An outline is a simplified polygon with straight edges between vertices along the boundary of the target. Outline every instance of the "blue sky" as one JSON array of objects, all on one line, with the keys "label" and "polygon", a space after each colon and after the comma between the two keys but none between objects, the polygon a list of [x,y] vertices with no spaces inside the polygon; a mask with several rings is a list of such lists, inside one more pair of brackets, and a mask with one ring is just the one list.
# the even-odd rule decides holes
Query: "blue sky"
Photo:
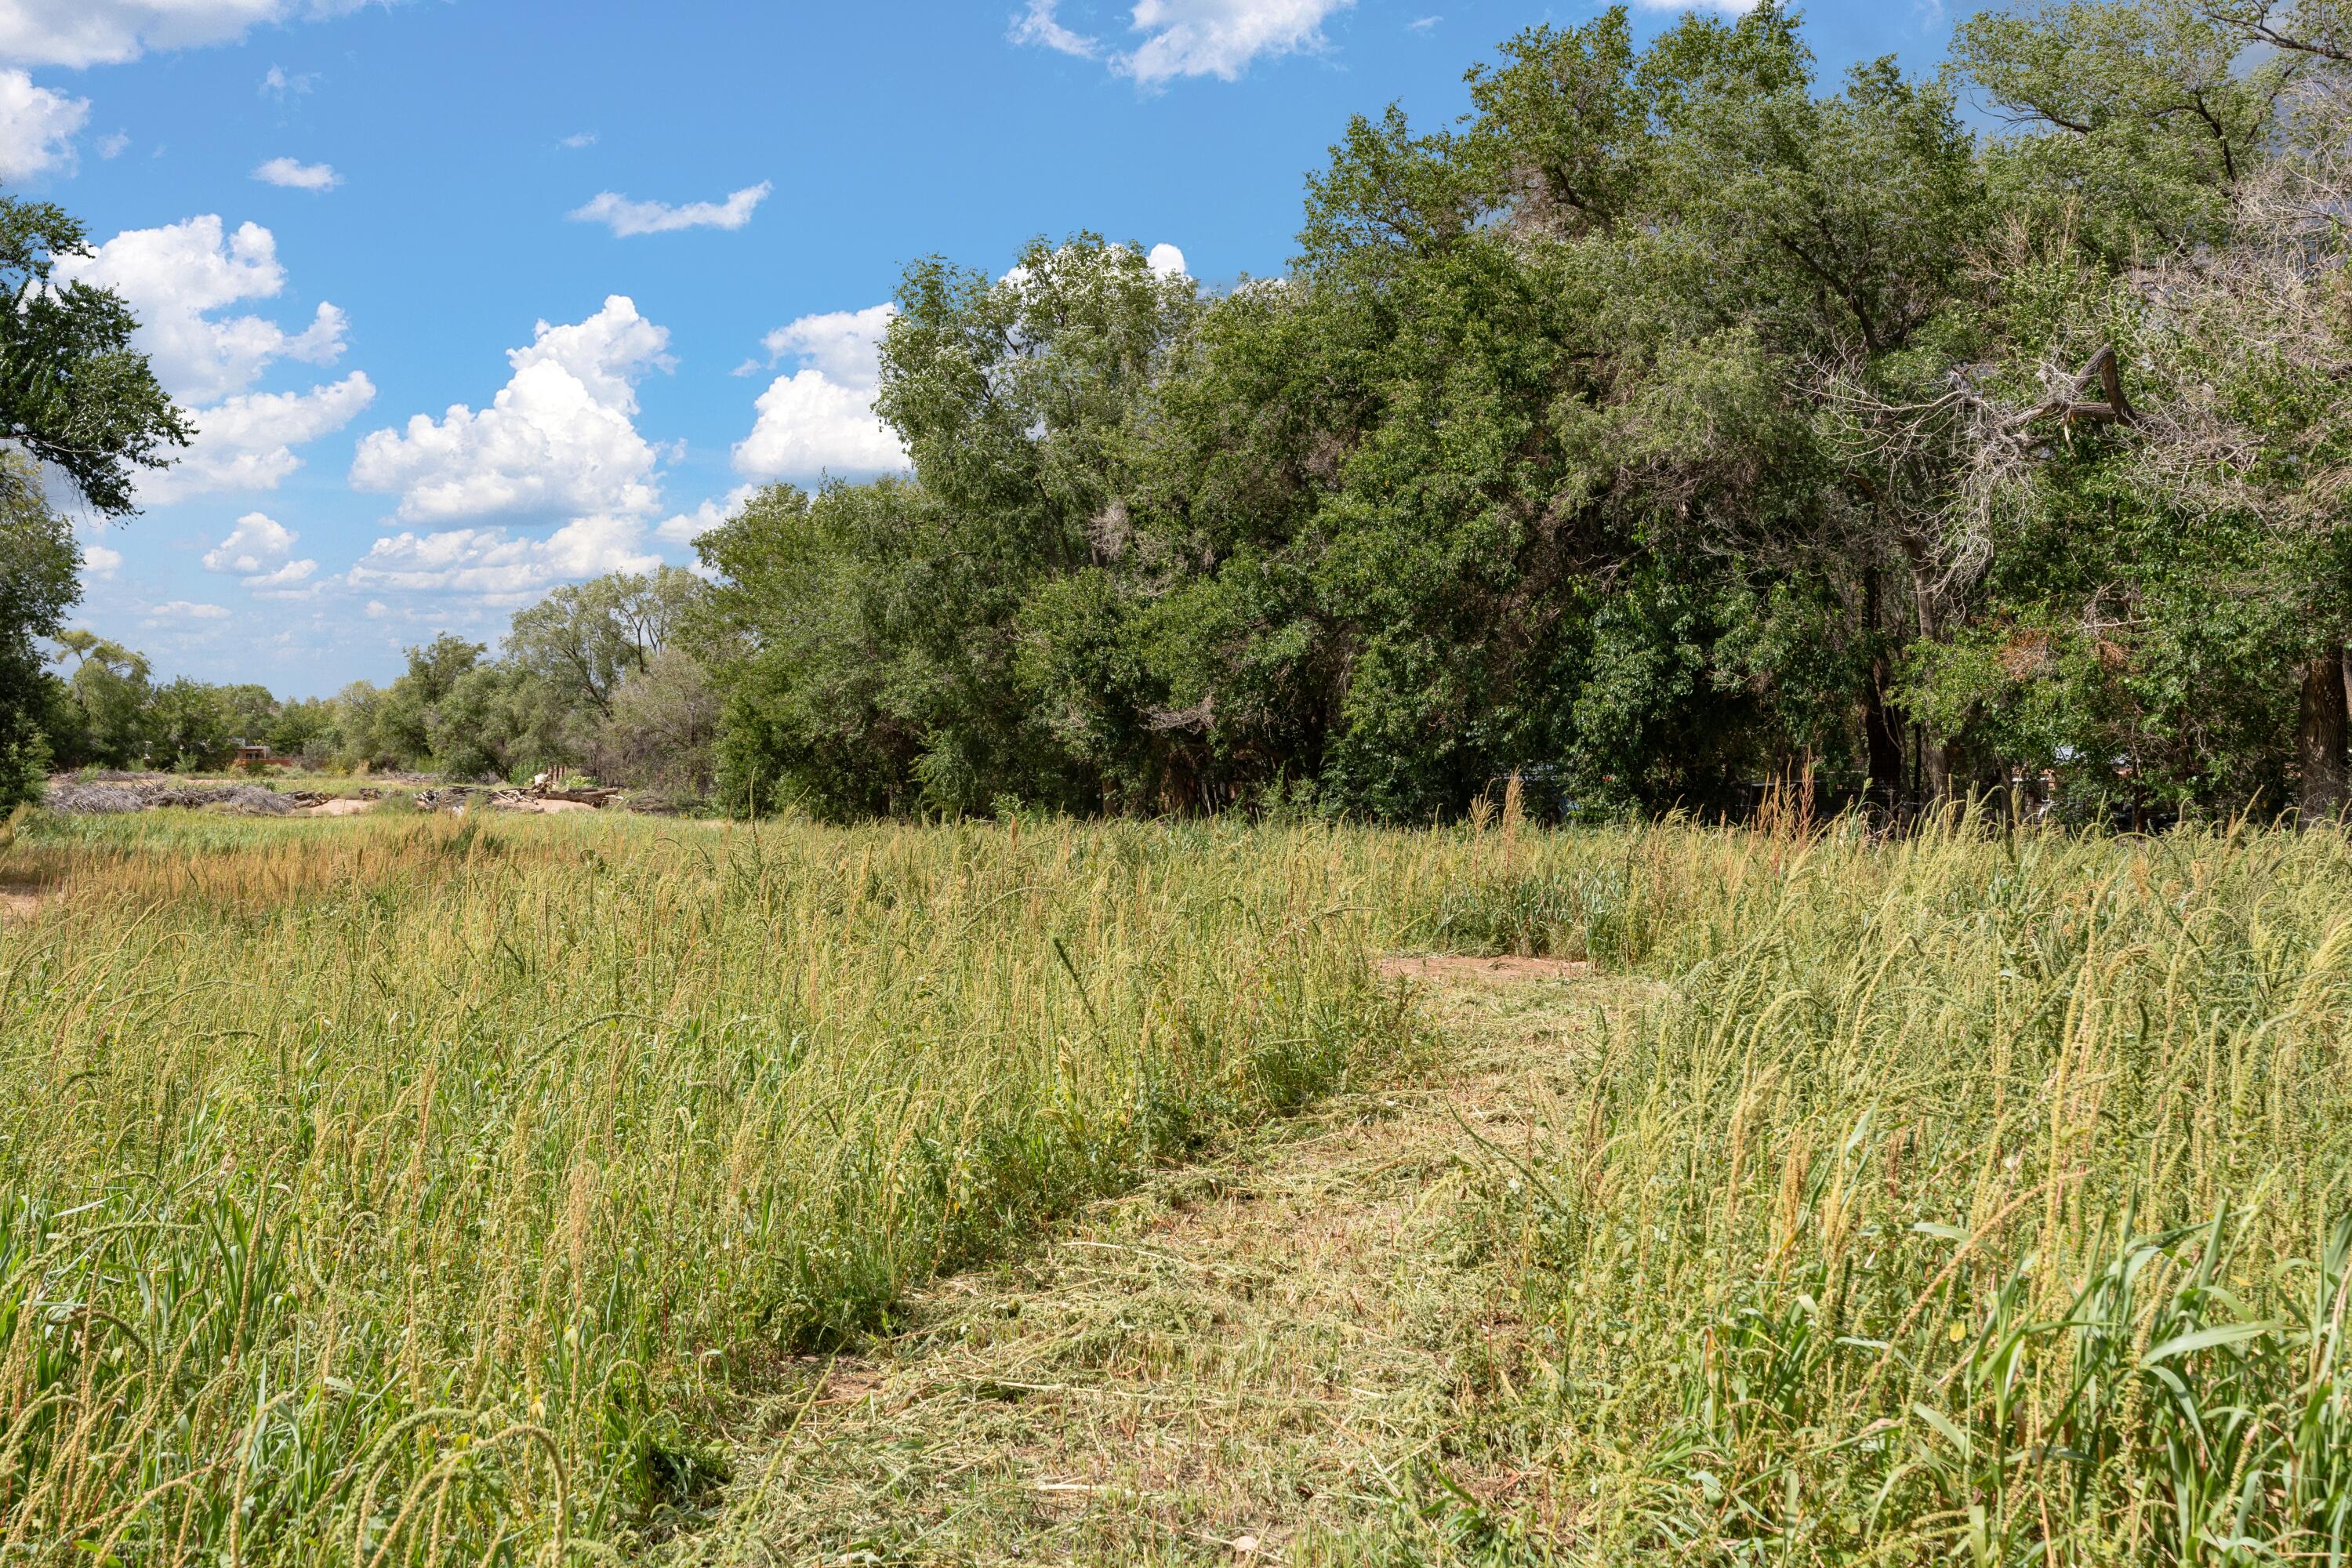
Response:
[{"label": "blue sky", "polygon": [[[399,671],[401,647],[450,628],[494,644],[513,610],[559,582],[691,556],[688,541],[753,482],[870,474],[897,459],[871,416],[872,342],[901,266],[928,252],[1000,271],[1026,237],[1089,229],[1137,243],[1213,286],[1281,269],[1299,216],[1302,184],[1349,115],[1397,100],[1424,124],[1461,112],[1463,69],[1524,26],[1586,21],[1600,5],[1468,0],[1076,0],[847,5],[609,3],[556,6],[463,0],[0,0],[0,183],[74,210],[103,248],[86,270],[133,301],[158,372],[202,426],[197,444],[126,525],[84,530],[89,568],[79,623],[148,652],[159,669],[312,696]],[[1806,30],[1827,71],[1888,51],[1931,68],[1951,25],[1933,1],[1817,0]],[[1671,23],[1678,6],[1636,6],[1644,33]]]}]

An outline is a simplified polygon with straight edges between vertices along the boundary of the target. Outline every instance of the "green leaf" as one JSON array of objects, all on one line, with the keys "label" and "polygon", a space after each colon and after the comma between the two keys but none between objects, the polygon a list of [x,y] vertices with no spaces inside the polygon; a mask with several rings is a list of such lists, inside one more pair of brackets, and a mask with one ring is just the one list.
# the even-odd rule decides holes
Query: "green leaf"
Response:
[{"label": "green leaf", "polygon": [[2154,1368],[2164,1361],[2201,1350],[2242,1342],[2275,1331],[2284,1325],[2271,1319],[2210,1327],[2179,1336],[2151,1349],[2139,1363],[2143,1370]]},{"label": "green leaf", "polygon": [[1923,1404],[1913,1403],[1912,1411],[1952,1445],[1965,1459],[1973,1458],[1973,1444],[1969,1436],[1945,1415]]}]

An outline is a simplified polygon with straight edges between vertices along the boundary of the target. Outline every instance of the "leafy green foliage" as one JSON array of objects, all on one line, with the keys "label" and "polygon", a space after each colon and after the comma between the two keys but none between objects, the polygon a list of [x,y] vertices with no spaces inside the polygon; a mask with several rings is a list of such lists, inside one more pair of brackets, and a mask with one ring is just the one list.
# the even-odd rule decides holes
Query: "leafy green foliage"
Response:
[{"label": "leafy green foliage", "polygon": [[56,205],[0,195],[0,439],[61,470],[91,508],[106,515],[133,510],[134,469],[164,466],[168,446],[186,444],[192,427],[155,382],[144,357],[129,347],[135,320],[117,295],[77,280],[60,284],[53,277],[58,258],[88,253],[83,226]]},{"label": "leafy green foliage", "polygon": [[47,673],[37,639],[61,631],[62,617],[79,597],[79,553],[68,523],[47,506],[31,469],[13,454],[0,449],[0,809],[11,808],[37,793],[52,756],[46,723],[56,704],[55,683]]},{"label": "leafy green foliage", "polygon": [[[2352,634],[2334,510],[2352,444],[2341,424],[2340,230],[2263,216],[2283,190],[2323,216],[2351,162],[2306,93],[2347,91],[2319,51],[2263,45],[2260,21],[2160,0],[2088,1],[1971,18],[1947,76],[1913,79],[1881,59],[1826,90],[1789,10],[1686,19],[1637,50],[1624,14],[1522,33],[1468,77],[1475,114],[1432,132],[1393,108],[1351,121],[1308,187],[1297,257],[1285,276],[1205,297],[1091,235],[1028,247],[1003,279],[928,259],[907,272],[877,407],[908,446],[912,479],[761,497],[703,545],[714,593],[688,638],[721,695],[721,798],[755,811],[793,800],[826,815],[1049,808],[1177,812],[1261,804],[1408,820],[1460,811],[1513,772],[1543,776],[1575,810],[1722,806],[1760,779],[1802,772],[1892,805],[2016,787],[2083,816],[2291,799],[2312,722],[2290,697]],[[1963,89],[2012,121],[2007,134],[1978,136],[1961,116]]]}]

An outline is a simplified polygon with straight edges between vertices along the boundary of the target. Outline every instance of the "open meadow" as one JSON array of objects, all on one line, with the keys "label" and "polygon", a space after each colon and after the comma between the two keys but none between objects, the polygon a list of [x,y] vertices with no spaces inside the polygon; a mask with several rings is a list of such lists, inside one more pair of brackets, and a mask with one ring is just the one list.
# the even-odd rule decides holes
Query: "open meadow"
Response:
[{"label": "open meadow", "polygon": [[[1443,830],[1049,821],[847,829],[579,816],[238,820],[171,809],[116,817],[26,816],[0,867],[0,1562],[157,1563],[982,1561],[2324,1562],[2352,1545],[2352,1425],[2342,1349],[2352,1225],[2352,853],[2341,833],[2221,828],[2124,839],[1963,826],[1887,842],[1858,826],[1539,831],[1509,816]],[[1318,1329],[1320,1345],[1386,1334],[1379,1301],[1444,1279],[1477,1282],[1396,1331],[1427,1381],[1416,1426],[1392,1386],[1254,1363],[1192,1378],[1242,1319],[1105,1314],[1055,1376],[1018,1372],[1012,1313],[929,1338],[943,1283],[985,1293],[1059,1243],[1138,1251],[1115,1217],[1192,1167],[1287,1160],[1285,1126],[1351,1130],[1373,1152],[1301,1213],[1404,1182],[1380,1264]],[[1131,1455],[1186,1397],[1244,1411],[1265,1377],[1307,1388],[1323,1426],[1276,1422],[1300,1469],[1275,1475],[1231,1427],[1161,1483],[1045,1476],[1042,1453],[1147,1362],[1160,1382],[1119,1420]],[[1175,1303],[1255,1268],[1234,1311],[1307,1274],[1298,1228],[1220,1230]],[[950,1354],[994,1380],[894,1406],[891,1382]],[[1393,954],[1525,954],[1585,961],[1507,972],[1395,962]],[[957,1411],[955,1464],[923,1458]]]}]

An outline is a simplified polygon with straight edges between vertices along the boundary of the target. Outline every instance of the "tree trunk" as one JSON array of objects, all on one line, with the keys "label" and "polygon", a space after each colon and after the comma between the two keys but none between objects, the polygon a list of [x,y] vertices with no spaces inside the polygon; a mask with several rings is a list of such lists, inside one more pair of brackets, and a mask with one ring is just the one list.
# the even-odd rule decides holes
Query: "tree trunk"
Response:
[{"label": "tree trunk", "polygon": [[[1924,641],[1941,642],[1941,620],[1934,561],[1925,542],[1914,537],[1906,537],[1905,548],[1909,565],[1917,633]],[[1927,734],[1923,724],[1920,736],[1920,786],[1927,805],[1947,802],[1952,795],[1951,766],[1956,746],[1953,741]]]},{"label": "tree trunk", "polygon": [[1905,768],[1900,719],[1885,699],[1885,685],[1889,672],[1883,659],[1874,659],[1865,679],[1864,724],[1871,795],[1893,808],[1901,794]]},{"label": "tree trunk", "polygon": [[1922,744],[1922,765],[1924,793],[1930,803],[1941,804],[1953,798],[1952,757],[1955,748],[1953,743],[1925,733],[1923,729]]},{"label": "tree trunk", "polygon": [[2336,816],[2347,804],[2347,674],[2344,650],[2339,647],[2303,666],[2297,734],[2300,815],[2307,822]]},{"label": "tree trunk", "polygon": [[1884,653],[1875,647],[1879,636],[1879,577],[1874,566],[1868,570],[1865,591],[1864,636],[1874,647],[1864,682],[1863,716],[1870,795],[1892,812],[1900,806],[1905,770],[1904,745],[1901,721],[1885,694],[1892,678],[1891,667]]}]

